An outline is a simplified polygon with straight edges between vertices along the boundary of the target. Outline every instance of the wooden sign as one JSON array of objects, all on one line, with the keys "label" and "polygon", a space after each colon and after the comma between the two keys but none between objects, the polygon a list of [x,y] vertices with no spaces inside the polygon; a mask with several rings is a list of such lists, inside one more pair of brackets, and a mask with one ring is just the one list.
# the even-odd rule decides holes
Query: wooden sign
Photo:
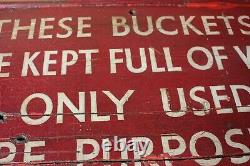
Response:
[{"label": "wooden sign", "polygon": [[22,164],[67,165],[115,165],[156,166],[199,165],[203,166],[226,165],[250,165],[250,123],[250,12],[248,3],[239,3],[235,1],[230,3],[194,3],[172,2],[140,4],[136,2],[126,5],[122,3],[85,3],[79,2],[2,4],[0,11],[0,135],[0,164],[18,165]]}]

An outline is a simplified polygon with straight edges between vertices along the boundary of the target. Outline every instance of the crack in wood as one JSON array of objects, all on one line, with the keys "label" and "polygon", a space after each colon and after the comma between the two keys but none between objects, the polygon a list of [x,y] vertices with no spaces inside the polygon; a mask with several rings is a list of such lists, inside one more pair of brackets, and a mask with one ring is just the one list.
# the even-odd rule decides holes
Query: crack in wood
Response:
[{"label": "crack in wood", "polygon": [[17,8],[21,9],[38,8],[44,8],[59,7],[63,8],[68,7],[148,7],[146,6],[155,7],[175,7],[182,8],[180,7],[193,8],[206,8],[214,10],[222,9],[243,8],[248,8],[250,7],[249,2],[243,2],[243,0],[240,4],[238,1],[230,2],[200,2],[198,3],[194,1],[191,2],[187,1],[178,2],[170,1],[172,2],[166,1],[145,1],[141,3],[138,3],[138,1],[124,1],[126,2],[110,1],[107,0],[103,1],[83,1],[85,2],[78,1],[72,2],[74,1],[57,0],[51,1],[53,0],[43,0],[43,2],[37,2],[37,0],[18,0],[18,4],[16,0],[9,0],[4,3],[0,4],[0,8]]},{"label": "crack in wood", "polygon": [[[150,156],[145,157],[140,159],[117,159],[103,160],[105,159],[97,160],[83,160],[77,161],[73,160],[61,161],[51,161],[33,162],[29,163],[21,162],[12,162],[9,164],[20,164],[31,165],[50,164],[73,164],[82,163],[89,164],[102,163],[104,164],[123,163],[146,162],[161,162],[168,161],[172,162],[177,161],[181,161],[198,160],[202,160],[200,159],[206,160],[220,158],[226,158],[237,157],[250,156],[250,153],[237,153],[233,154],[216,155],[210,156],[200,156],[182,157],[177,157],[169,156],[172,158],[167,158],[164,156],[168,156],[170,155],[162,154],[158,156],[154,156],[154,157],[150,159]],[[31,152],[26,152],[29,153]]]},{"label": "crack in wood", "polygon": [[[89,112],[81,113],[72,113],[74,112],[66,113],[57,113],[45,114],[39,113],[23,115],[19,113],[8,113],[2,112],[2,114],[4,114],[6,118],[9,117],[35,117],[46,116],[50,116],[65,115],[102,115],[110,115],[112,116],[121,115],[125,114],[125,113],[119,113],[103,112],[93,113]],[[219,108],[201,109],[195,109],[188,107],[187,106],[187,110],[175,109],[176,110],[166,111],[154,111],[146,112],[134,110],[129,112],[127,112],[126,111],[126,115],[137,115],[135,114],[142,115],[149,115],[166,113],[171,112],[184,112],[189,113],[202,111],[200,112],[207,112],[207,114],[212,113],[209,111],[214,111],[219,110],[224,108]],[[235,106],[236,110],[238,108],[244,108],[242,107],[249,108],[250,111],[250,106],[248,105],[245,105],[241,106]],[[0,111],[0,116],[1,116],[1,112]],[[0,118],[0,123],[1,121],[1,117]]]}]

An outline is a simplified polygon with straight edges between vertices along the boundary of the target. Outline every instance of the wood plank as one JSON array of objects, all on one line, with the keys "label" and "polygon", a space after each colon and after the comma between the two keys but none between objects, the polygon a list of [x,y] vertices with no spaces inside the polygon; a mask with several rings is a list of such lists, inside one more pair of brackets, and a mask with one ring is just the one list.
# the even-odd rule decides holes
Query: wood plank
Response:
[{"label": "wood plank", "polygon": [[[250,30],[249,3],[219,3],[211,1],[206,6],[198,1],[188,3],[167,1],[158,5],[147,2],[145,6],[136,1],[133,5],[118,3],[113,6],[108,6],[114,1],[98,1],[82,4],[82,1],[72,2],[54,4],[26,3],[2,5],[0,11],[0,126],[0,164],[9,164],[82,165],[164,165],[249,165],[250,146],[249,142],[250,82],[249,72]],[[140,157],[136,149],[129,150],[129,145],[140,146],[133,141],[143,139],[140,149],[147,145],[145,152]],[[120,151],[114,149],[118,140],[126,145],[127,149]],[[113,149],[109,150],[101,145],[106,139]],[[18,30],[18,24],[24,28]],[[120,23],[126,20],[126,25]]]}]

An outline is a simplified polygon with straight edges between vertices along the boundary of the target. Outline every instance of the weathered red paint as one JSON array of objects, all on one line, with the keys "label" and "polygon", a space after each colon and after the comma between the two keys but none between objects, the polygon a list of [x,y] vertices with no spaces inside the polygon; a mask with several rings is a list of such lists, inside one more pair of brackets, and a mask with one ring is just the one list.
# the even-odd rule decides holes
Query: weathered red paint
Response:
[{"label": "weathered red paint", "polygon": [[187,7],[196,8],[208,8],[220,10],[221,9],[226,9],[239,8],[243,7],[241,8],[246,8],[250,7],[250,4],[242,4],[236,3],[220,2],[209,2],[205,3],[187,3],[186,5]]},{"label": "weathered red paint", "polygon": [[[88,165],[93,164],[102,165],[106,164],[119,165],[124,162],[133,165],[137,161],[145,165],[157,163],[163,166],[165,161],[170,160],[174,166],[179,165],[198,165],[194,160],[201,159],[223,158],[218,165],[232,165],[231,158],[236,157],[249,156],[249,153],[244,153],[239,149],[230,147],[225,140],[225,133],[231,129],[239,129],[243,130],[243,135],[236,135],[233,140],[250,147],[249,118],[249,113],[238,113],[229,86],[240,84],[250,86],[249,70],[236,54],[232,47],[238,45],[243,50],[250,45],[249,35],[242,35],[239,31],[235,30],[234,35],[228,35],[220,23],[218,28],[222,34],[213,36],[201,36],[194,34],[187,36],[182,34],[174,36],[166,36],[161,34],[156,30],[150,35],[146,37],[139,36],[132,33],[124,37],[116,37],[112,36],[111,16],[124,16],[131,22],[130,10],[132,6],[140,20],[140,25],[146,25],[145,16],[151,16],[155,19],[160,16],[169,15],[180,16],[231,15],[235,17],[242,15],[250,16],[249,3],[240,4],[235,2],[229,3],[222,3],[212,2],[207,4],[201,3],[186,3],[180,6],[173,2],[161,3],[154,6],[147,2],[145,6],[132,2],[126,5],[122,4],[117,6],[101,5],[102,7],[81,5],[81,0],[77,3],[62,3],[53,7],[48,4],[38,5],[33,4],[26,8],[18,8],[19,4],[11,4],[13,9],[5,8],[6,4],[1,4],[0,19],[21,19],[26,23],[33,18],[54,17],[58,20],[63,17],[92,16],[91,28],[92,38],[75,38],[77,24],[76,19],[69,24],[73,27],[73,35],[66,39],[46,39],[42,40],[37,38],[37,26],[35,33],[35,39],[27,40],[27,33],[23,33],[15,40],[10,40],[11,26],[7,26],[3,28],[4,33],[0,34],[0,52],[13,52],[13,56],[9,59],[13,65],[6,69],[10,72],[10,78],[0,78],[0,112],[5,112],[7,118],[0,126],[1,130],[0,137],[0,142],[10,141],[15,143],[17,151],[14,161],[10,164],[23,164],[24,148],[24,143],[16,143],[16,137],[23,134],[31,141],[45,140],[47,146],[33,149],[32,153],[45,154],[45,161],[37,162],[44,164],[54,164],[65,165],[76,164],[76,139],[90,138],[95,139],[100,143],[103,138],[113,139],[113,135],[122,138],[128,138],[144,136],[149,138],[153,141],[154,149],[151,155],[138,159],[133,159],[133,153],[129,152],[129,159],[121,159],[121,154],[113,151],[109,160],[104,160],[101,151],[95,159],[84,162]],[[93,75],[87,75],[83,73],[85,58],[79,57],[78,63],[68,69],[67,76],[33,76],[29,73],[27,77],[20,77],[24,51],[66,50],[95,49],[99,49],[99,54],[93,60]],[[116,74],[110,74],[109,49],[114,48],[131,48],[135,64],[139,65],[138,53],[140,47],[146,48],[154,47],[158,56],[163,54],[162,47],[170,47],[174,64],[183,67],[183,72],[173,72],[153,73],[150,68],[140,74],[134,74],[128,71],[124,65],[118,65]],[[206,92],[199,94],[211,103],[211,112],[202,117],[195,116],[191,107],[185,116],[177,118],[168,117],[162,107],[160,92],[159,88],[166,88],[170,89],[171,103],[173,110],[179,110],[179,102],[176,88],[184,88],[187,96],[190,89],[195,86],[204,86]],[[53,100],[53,113],[48,121],[38,126],[27,125],[21,118],[20,107],[24,99],[34,93],[45,93]],[[224,54],[228,55],[228,60],[224,62],[225,70],[218,70],[215,64],[210,70],[200,71],[193,69],[187,62],[186,52],[192,47],[197,46],[207,47],[210,51],[212,46],[225,46],[226,50]],[[77,120],[65,106],[64,121],[61,125],[56,123],[57,92],[65,92],[77,107],[78,103],[78,95],[81,91],[86,93],[86,122],[82,123]],[[161,144],[161,135],[174,133],[184,137],[187,147],[181,155],[173,156],[164,153]],[[210,141],[201,139],[197,146],[200,156],[193,156],[189,149],[189,142],[192,136],[199,131],[205,131],[210,132],[217,136],[221,142],[223,150],[223,155],[214,155],[215,148]],[[125,106],[125,121],[118,121],[116,117],[115,106],[101,91],[108,90],[117,96],[122,97],[128,89],[136,90]],[[208,86],[225,85],[226,90],[221,93],[229,95],[228,102],[224,101],[222,104],[223,108],[233,108],[233,113],[220,115],[216,114],[216,109]],[[98,110],[101,115],[111,115],[111,120],[107,122],[90,122],[90,100],[89,91],[97,91]],[[39,117],[45,107],[38,102],[34,102],[30,108],[30,115]],[[242,92],[242,103],[249,104],[250,96],[247,92]],[[38,71],[42,71],[43,57],[38,57]],[[188,107],[198,105],[188,97],[186,98]],[[10,153],[5,149],[1,149],[0,158]],[[60,63],[51,67],[60,74]],[[232,25],[233,29],[239,29],[238,25],[233,20]],[[176,27],[181,30],[180,24],[174,23],[170,27]],[[194,21],[199,28],[202,23],[198,20]],[[159,64],[164,65],[164,59],[159,59]],[[56,55],[55,59],[61,62],[61,57]],[[250,160],[241,165],[250,165]],[[172,142],[171,146],[176,147],[176,143]],[[92,151],[91,147],[87,147],[87,151]],[[58,28],[51,31],[56,32]],[[202,58],[197,60],[202,62]]]}]

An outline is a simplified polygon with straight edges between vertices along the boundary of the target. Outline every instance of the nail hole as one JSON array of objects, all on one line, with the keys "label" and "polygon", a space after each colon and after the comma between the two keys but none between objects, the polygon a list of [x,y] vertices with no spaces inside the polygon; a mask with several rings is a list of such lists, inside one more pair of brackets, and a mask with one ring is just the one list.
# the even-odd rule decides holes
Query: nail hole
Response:
[{"label": "nail hole", "polygon": [[27,141],[27,137],[24,135],[18,135],[17,137],[16,135],[15,142],[18,144],[26,143]]},{"label": "nail hole", "polygon": [[232,129],[233,128],[233,124],[231,123],[227,123],[226,125],[227,129]]},{"label": "nail hole", "polygon": [[129,12],[130,15],[135,16],[136,14],[136,10],[134,9],[130,9]]},{"label": "nail hole", "polygon": [[5,121],[7,118],[5,114],[6,113],[0,112],[0,123],[6,122]]}]

